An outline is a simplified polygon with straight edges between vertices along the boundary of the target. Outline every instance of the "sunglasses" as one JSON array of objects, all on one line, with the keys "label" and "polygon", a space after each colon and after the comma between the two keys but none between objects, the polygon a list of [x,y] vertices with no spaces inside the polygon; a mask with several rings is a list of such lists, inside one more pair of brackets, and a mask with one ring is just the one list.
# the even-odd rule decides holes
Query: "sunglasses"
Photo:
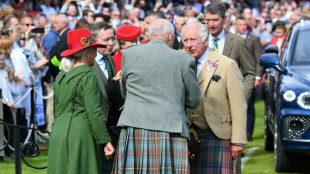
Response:
[{"label": "sunglasses", "polygon": [[33,24],[32,24],[27,23],[22,25],[26,25],[28,28],[30,25],[33,26],[35,25]]}]

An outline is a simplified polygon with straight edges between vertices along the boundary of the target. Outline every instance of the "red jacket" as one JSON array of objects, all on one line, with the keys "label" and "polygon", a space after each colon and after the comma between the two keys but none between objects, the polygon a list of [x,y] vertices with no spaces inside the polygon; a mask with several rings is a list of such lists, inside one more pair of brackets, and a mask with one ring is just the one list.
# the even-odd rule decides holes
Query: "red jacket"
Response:
[{"label": "red jacket", "polygon": [[[277,36],[275,36],[271,39],[270,44],[271,45],[277,45],[277,40],[278,40]],[[282,42],[280,48],[277,49],[280,50],[282,48],[286,35],[285,33],[282,37]]]},{"label": "red jacket", "polygon": [[118,50],[117,55],[116,53],[113,57],[112,55],[113,61],[114,59],[116,73],[118,73],[121,69],[121,64],[122,54],[121,50]]}]

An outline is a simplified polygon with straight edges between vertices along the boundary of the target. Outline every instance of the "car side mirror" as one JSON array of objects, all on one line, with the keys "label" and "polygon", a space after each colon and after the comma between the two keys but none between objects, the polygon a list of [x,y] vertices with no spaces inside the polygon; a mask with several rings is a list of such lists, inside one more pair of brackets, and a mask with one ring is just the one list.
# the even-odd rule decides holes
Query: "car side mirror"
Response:
[{"label": "car side mirror", "polygon": [[273,53],[278,54],[278,47],[274,45],[270,45],[266,47],[268,48],[265,49],[265,53]]},{"label": "car side mirror", "polygon": [[276,53],[266,53],[262,55],[260,61],[260,65],[266,68],[273,68],[277,69],[280,73],[285,73],[287,72],[285,68],[281,68],[281,65],[280,67],[278,57]]}]

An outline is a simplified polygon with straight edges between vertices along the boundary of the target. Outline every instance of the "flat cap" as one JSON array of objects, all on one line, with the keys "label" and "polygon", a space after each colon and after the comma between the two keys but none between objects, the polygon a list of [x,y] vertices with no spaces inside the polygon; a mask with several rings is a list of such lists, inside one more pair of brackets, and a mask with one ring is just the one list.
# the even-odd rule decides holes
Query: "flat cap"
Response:
[{"label": "flat cap", "polygon": [[128,41],[133,40],[137,38],[141,35],[141,29],[139,27],[132,25],[125,25],[121,27],[116,30],[116,38],[120,40]]}]

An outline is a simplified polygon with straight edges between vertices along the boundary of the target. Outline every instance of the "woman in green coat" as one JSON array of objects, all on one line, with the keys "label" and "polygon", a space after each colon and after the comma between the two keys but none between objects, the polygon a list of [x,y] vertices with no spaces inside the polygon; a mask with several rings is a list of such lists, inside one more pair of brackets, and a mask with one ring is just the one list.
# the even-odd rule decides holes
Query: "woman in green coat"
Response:
[{"label": "woman in green coat", "polygon": [[107,158],[111,156],[114,151],[109,135],[106,129],[104,119],[100,109],[102,97],[96,77],[89,67],[93,65],[96,54],[96,47],[105,47],[105,45],[98,44],[93,39],[88,29],[81,29],[77,30],[72,30],[68,32],[68,50],[61,53],[62,58],[61,65],[62,70],[58,75],[54,83],[54,113],[55,117],[49,145],[48,174],[66,174],[70,173],[75,174],[93,174],[100,173],[101,167],[99,152],[99,144],[105,144],[104,151]]}]

